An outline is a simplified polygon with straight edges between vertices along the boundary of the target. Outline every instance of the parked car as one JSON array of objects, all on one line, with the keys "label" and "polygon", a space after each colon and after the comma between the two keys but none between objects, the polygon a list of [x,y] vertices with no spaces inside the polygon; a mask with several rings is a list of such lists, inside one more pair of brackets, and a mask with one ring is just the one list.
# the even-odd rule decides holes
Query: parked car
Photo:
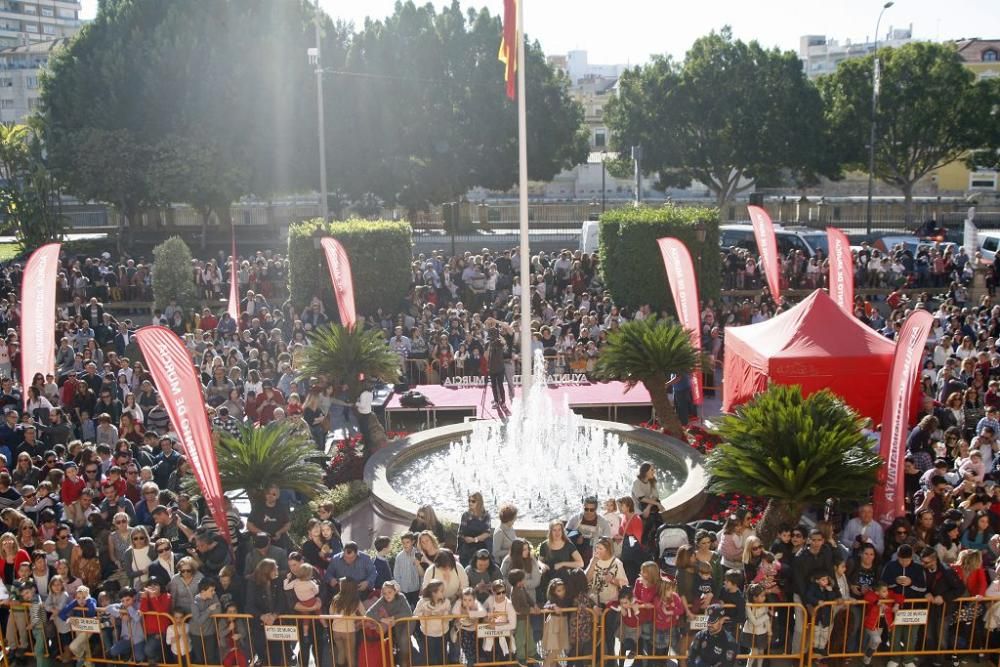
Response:
[{"label": "parked car", "polygon": [[[802,250],[806,256],[810,258],[816,255],[817,251],[822,251],[825,256],[828,252],[828,245],[826,232],[804,227],[788,227],[775,225],[775,235],[779,253],[783,255],[787,254],[789,250]],[[743,248],[757,253],[757,246],[752,227],[749,222],[743,223],[721,225],[719,229],[720,247],[725,250],[735,247]]]}]

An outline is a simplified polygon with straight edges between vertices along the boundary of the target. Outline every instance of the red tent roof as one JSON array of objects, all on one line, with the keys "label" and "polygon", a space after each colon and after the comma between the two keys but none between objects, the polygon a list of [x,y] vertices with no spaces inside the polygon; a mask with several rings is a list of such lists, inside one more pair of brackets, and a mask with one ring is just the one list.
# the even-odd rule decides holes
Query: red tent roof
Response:
[{"label": "red tent roof", "polygon": [[769,320],[748,326],[728,327],[725,332],[727,353],[737,352],[751,366],[766,372],[773,378],[777,375],[806,376],[813,373],[834,370],[840,373],[870,370],[873,357],[883,357],[891,360],[895,349],[895,344],[845,312],[823,290],[816,290],[802,302]]}]

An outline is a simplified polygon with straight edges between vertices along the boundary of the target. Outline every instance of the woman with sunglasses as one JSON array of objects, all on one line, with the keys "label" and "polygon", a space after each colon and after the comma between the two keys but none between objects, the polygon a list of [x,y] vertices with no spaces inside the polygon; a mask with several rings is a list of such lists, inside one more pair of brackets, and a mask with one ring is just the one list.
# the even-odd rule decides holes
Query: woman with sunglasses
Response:
[{"label": "woman with sunglasses", "polygon": [[117,512],[112,518],[112,528],[107,537],[107,551],[112,570],[112,578],[126,579],[125,564],[127,557],[127,553],[131,546],[132,531],[129,525],[129,516],[124,512]]},{"label": "woman with sunglasses", "polygon": [[[157,550],[149,544],[149,537],[146,527],[139,526],[129,530],[129,539],[130,545],[126,550],[123,557],[123,562],[126,575],[132,583],[133,587],[140,591],[149,580],[150,569],[157,558]],[[127,526],[127,515],[125,515]],[[118,517],[116,515],[116,525]]]}]

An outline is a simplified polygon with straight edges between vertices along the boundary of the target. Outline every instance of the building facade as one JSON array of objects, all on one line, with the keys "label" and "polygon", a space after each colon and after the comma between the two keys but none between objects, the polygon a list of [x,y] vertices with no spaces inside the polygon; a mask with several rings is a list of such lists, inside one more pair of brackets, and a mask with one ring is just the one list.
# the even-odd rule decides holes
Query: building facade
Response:
[{"label": "building facade", "polygon": [[[799,57],[803,64],[803,70],[811,80],[823,75],[833,73],[841,62],[853,58],[864,57],[874,52],[876,44],[866,38],[864,42],[853,42],[848,39],[842,43],[835,39],[822,35],[805,35],[800,38]],[[912,41],[912,25],[905,29],[890,28],[887,34],[878,41],[879,48],[886,47],[897,47]]]},{"label": "building facade", "polygon": [[0,0],[0,48],[25,45],[32,42],[48,41],[71,36],[79,30],[81,23],[80,17],[81,5],[80,0]]},{"label": "building facade", "polygon": [[53,52],[65,46],[70,38],[60,38],[53,40],[31,43],[27,45],[0,49],[0,122],[7,123],[22,122],[35,111],[40,95],[40,76]]}]

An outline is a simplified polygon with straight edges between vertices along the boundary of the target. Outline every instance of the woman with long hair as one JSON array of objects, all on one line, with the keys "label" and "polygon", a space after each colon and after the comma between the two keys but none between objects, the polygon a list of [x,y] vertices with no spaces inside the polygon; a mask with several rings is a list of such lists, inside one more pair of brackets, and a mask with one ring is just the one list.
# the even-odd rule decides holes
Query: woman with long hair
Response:
[{"label": "woman with long hair", "polygon": [[[265,557],[258,563],[247,582],[246,591],[246,612],[254,619],[251,623],[252,643],[262,662],[272,664],[289,664],[283,650],[282,642],[268,642],[265,635],[264,627],[275,623],[277,616],[284,612],[285,597],[279,577],[279,573],[276,561]],[[267,655],[263,652],[267,646]]]},{"label": "woman with long hair", "polygon": [[604,645],[611,648],[616,637],[620,619],[617,603],[620,590],[629,584],[623,564],[614,554],[612,541],[606,537],[600,537],[595,545],[593,555],[585,571],[589,587],[589,595],[604,612]]},{"label": "woman with long hair", "polygon": [[414,520],[410,523],[409,531],[415,533],[420,533],[424,531],[430,531],[436,539],[439,544],[444,545],[448,544],[446,530],[443,524],[439,521],[433,508],[431,505],[424,505],[418,508]]},{"label": "woman with long hair", "polygon": [[329,609],[330,615],[335,617],[331,622],[330,628],[334,650],[334,662],[337,667],[354,667],[357,654],[356,638],[358,627],[358,621],[343,617],[365,617],[366,610],[360,599],[357,583],[353,580],[342,576],[338,581],[338,592],[332,599]]},{"label": "woman with long hair", "polygon": [[748,510],[741,508],[732,512],[726,519],[722,528],[719,549],[723,564],[728,569],[740,569],[742,565],[742,560],[744,553],[744,541],[754,533],[750,524],[751,515]]},{"label": "woman with long hair", "polygon": [[485,549],[492,554],[492,535],[491,518],[485,508],[482,494],[477,491],[468,496],[468,510],[462,514],[458,531],[459,559],[463,566],[468,566],[472,561],[473,556],[479,549]]},{"label": "woman with long hair", "polygon": [[[974,602],[964,602],[955,610],[953,620],[956,626],[956,634],[960,646],[967,648],[981,648],[984,644],[983,616],[988,605]],[[982,552],[974,549],[964,549],[959,554],[953,569],[964,585],[968,596],[978,598],[985,595],[989,583],[983,560]]]},{"label": "woman with long hair", "polygon": [[637,477],[633,482],[631,493],[637,511],[642,518],[644,529],[642,542],[646,544],[650,542],[658,526],[662,524],[661,513],[663,509],[657,490],[657,481],[653,464],[647,461],[642,463],[638,470]]},{"label": "woman with long hair", "polygon": [[512,541],[509,553],[501,562],[500,571],[505,581],[512,569],[520,569],[525,573],[524,586],[529,595],[530,599],[542,602],[538,597],[543,578],[543,574],[548,568],[536,558],[528,541],[522,538],[516,538]]},{"label": "woman with long hair", "polygon": [[638,573],[641,565],[648,557],[641,545],[644,531],[644,523],[640,515],[636,513],[635,500],[630,496],[623,496],[618,498],[617,505],[621,520],[617,535],[613,536],[629,579],[634,580]]}]

